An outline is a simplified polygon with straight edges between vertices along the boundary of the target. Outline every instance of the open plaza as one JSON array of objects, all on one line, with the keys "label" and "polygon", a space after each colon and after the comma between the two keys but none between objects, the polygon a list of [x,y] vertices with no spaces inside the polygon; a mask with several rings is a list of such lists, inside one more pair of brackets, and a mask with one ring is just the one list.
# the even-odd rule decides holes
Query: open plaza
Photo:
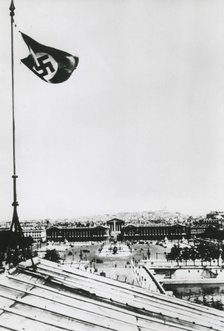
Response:
[{"label": "open plaza", "polygon": [[84,270],[104,276],[131,284],[139,285],[132,267],[137,266],[143,261],[166,261],[166,254],[170,249],[162,246],[162,243],[154,242],[145,242],[141,241],[140,243],[120,242],[107,242],[79,242],[73,243],[69,242],[61,243],[50,243],[38,248],[38,256],[43,257],[45,256],[47,251],[56,250],[59,254],[60,260],[58,261],[62,264]]}]

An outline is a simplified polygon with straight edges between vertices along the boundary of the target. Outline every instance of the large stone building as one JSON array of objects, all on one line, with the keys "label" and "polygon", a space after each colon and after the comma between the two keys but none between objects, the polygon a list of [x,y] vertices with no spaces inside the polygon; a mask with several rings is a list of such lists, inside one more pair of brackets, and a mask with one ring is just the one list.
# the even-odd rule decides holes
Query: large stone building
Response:
[{"label": "large stone building", "polygon": [[130,224],[123,227],[121,232],[121,236],[123,240],[160,240],[165,238],[166,237],[169,239],[180,239],[184,237],[189,237],[190,235],[190,230],[188,227],[180,225],[171,225],[173,226],[165,225],[154,225],[154,226],[136,225]]},{"label": "large stone building", "polygon": [[23,227],[23,233],[25,237],[33,237],[31,238],[35,241],[33,242],[45,242],[46,240],[46,229],[43,227],[34,228],[28,227]]},{"label": "large stone building", "polygon": [[104,226],[100,225],[91,227],[86,226],[80,227],[72,227],[54,226],[47,229],[47,240],[57,242],[59,241],[62,242],[66,240],[71,242],[80,241],[104,241],[109,239],[120,240],[160,240],[165,238],[172,239],[180,239],[184,237],[190,237],[190,228],[185,226],[179,225],[140,225],[142,224],[137,225],[131,224],[125,225],[125,221],[115,218],[108,221]]},{"label": "large stone building", "polygon": [[47,234],[47,240],[57,242],[62,242],[66,240],[71,242],[78,241],[102,241],[106,240],[109,236],[109,228],[105,226],[83,227],[68,227],[58,226],[55,226],[51,227],[46,230]]},{"label": "large stone building", "polygon": [[124,220],[117,219],[119,218],[115,218],[108,221],[107,220],[107,225],[109,228],[109,233],[110,237],[115,239],[119,239],[121,235],[122,230],[123,226],[124,228],[125,222]]}]

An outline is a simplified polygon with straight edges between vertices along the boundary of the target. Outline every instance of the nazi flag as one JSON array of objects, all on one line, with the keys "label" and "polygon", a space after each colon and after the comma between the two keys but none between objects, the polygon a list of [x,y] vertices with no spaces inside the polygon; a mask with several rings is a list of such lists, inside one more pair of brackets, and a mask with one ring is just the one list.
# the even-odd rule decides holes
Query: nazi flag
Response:
[{"label": "nazi flag", "polygon": [[72,73],[76,68],[79,62],[79,58],[61,50],[60,50],[40,44],[33,39],[21,32],[21,34],[25,42],[28,47],[30,53],[28,57],[20,60],[25,65],[39,77],[43,80],[49,83],[60,83],[66,81],[70,77]]}]

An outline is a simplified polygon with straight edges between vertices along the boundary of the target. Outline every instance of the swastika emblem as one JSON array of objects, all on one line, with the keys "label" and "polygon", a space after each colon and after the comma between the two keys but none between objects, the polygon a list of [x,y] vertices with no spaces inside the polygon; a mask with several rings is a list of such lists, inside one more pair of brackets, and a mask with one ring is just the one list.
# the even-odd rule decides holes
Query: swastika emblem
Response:
[{"label": "swastika emblem", "polygon": [[58,68],[58,64],[57,63],[51,55],[44,53],[34,53],[31,49],[30,51],[32,56],[34,60],[34,63],[33,70],[36,71],[39,76],[45,80],[48,81],[53,78],[56,73]]}]

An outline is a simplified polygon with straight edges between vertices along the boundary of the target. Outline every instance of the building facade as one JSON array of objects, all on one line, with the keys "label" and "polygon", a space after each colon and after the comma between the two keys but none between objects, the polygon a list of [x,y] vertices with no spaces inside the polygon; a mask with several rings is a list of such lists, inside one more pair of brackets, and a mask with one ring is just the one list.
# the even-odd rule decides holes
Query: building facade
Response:
[{"label": "building facade", "polygon": [[23,231],[24,237],[33,237],[31,238],[35,241],[33,242],[46,242],[47,237],[46,236],[46,229],[44,228],[31,228],[23,227]]},{"label": "building facade", "polygon": [[171,240],[174,239],[180,239],[184,237],[190,237],[190,231],[188,227],[180,225],[173,225],[171,226],[167,225],[149,226],[137,225],[129,224],[131,225],[124,226],[122,229],[121,236],[122,240],[161,240],[165,238],[167,238]]},{"label": "building facade", "polygon": [[115,218],[108,221],[107,220],[107,225],[109,228],[109,236],[114,239],[118,241],[121,236],[122,229],[125,224],[125,221],[117,218]]},{"label": "building facade", "polygon": [[105,226],[83,227],[65,227],[59,226],[61,227],[53,226],[55,227],[51,227],[46,230],[47,236],[47,240],[50,241],[59,242],[63,242],[66,240],[70,242],[87,241],[103,241],[108,239],[109,235],[109,228]]},{"label": "building facade", "polygon": [[107,226],[81,227],[71,227],[55,226],[51,227],[46,230],[47,240],[57,242],[62,242],[66,240],[70,242],[101,241],[112,239],[120,241],[124,240],[160,240],[166,238],[171,239],[180,239],[184,237],[189,239],[190,235],[190,228],[185,226],[179,225],[157,225],[153,226],[149,225],[135,225],[131,224],[125,225],[125,221],[117,219],[113,219],[107,222]]}]

